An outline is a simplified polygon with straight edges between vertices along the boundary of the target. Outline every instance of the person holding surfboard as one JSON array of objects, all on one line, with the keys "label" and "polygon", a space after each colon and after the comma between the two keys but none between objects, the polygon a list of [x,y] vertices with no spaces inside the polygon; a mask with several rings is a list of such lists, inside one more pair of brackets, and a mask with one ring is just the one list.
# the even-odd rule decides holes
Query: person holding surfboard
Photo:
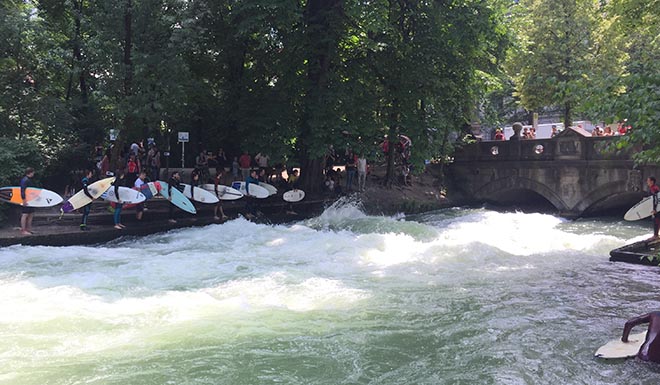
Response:
[{"label": "person holding surfboard", "polygon": [[114,209],[115,209],[113,216],[114,228],[120,230],[126,227],[121,223],[121,212],[123,207],[123,203],[120,198],[119,187],[124,186],[126,181],[124,169],[117,169],[115,173],[116,178],[113,184],[114,191],[115,195],[118,201],[115,205]]},{"label": "person holding surfboard", "polygon": [[633,327],[647,323],[649,324],[645,341],[640,348],[636,357],[644,361],[650,361],[660,363],[660,339],[658,338],[660,335],[660,311],[653,312],[630,319],[625,324],[621,341],[627,344],[629,335]]},{"label": "person holding surfboard", "polygon": [[[91,170],[87,169],[84,171],[84,175],[81,181],[84,194],[88,197],[93,201],[95,199],[91,194],[88,189],[93,173]],[[82,214],[83,212],[82,220],[80,226],[80,231],[85,231],[89,230],[87,226],[87,220],[89,215],[91,211],[91,202],[82,207]]]},{"label": "person holding surfboard", "polygon": [[31,180],[34,176],[35,172],[32,167],[28,167],[26,170],[24,175],[20,182],[20,191],[22,202],[21,227],[21,235],[29,235],[33,234],[32,229],[32,224],[33,216],[35,211],[34,207],[28,207],[26,191],[29,186],[30,188]]},{"label": "person holding surfboard", "polygon": [[252,195],[251,197],[249,188],[250,184],[254,184],[258,186],[259,184],[259,180],[257,176],[257,170],[252,169],[249,174],[245,180],[246,195],[247,201],[245,207],[247,212],[247,216],[252,217],[256,216],[256,209],[254,203],[255,198]]},{"label": "person holding surfboard", "polygon": [[650,240],[656,240],[659,238],[660,222],[660,216],[656,215],[656,209],[658,202],[657,192],[660,192],[660,188],[656,184],[656,178],[653,176],[649,176],[646,181],[649,188],[650,195],[653,197],[653,208],[651,217],[653,222],[654,235]]},{"label": "person holding surfboard", "polygon": [[[215,179],[214,180],[214,190],[215,194],[219,199],[214,208],[214,220],[221,220],[219,219],[225,220],[228,218],[225,214],[223,210],[222,203],[222,199],[219,198],[224,194],[224,188],[219,188],[220,183],[221,184],[224,172],[222,167],[217,167],[216,170],[217,170]],[[221,215],[221,217],[218,216],[218,211]]]},{"label": "person holding surfboard", "polygon": [[[139,173],[137,178],[134,183],[134,188],[138,191],[140,191],[145,183],[146,175],[146,171],[142,169]],[[136,207],[136,219],[141,222],[145,208],[144,202],[140,202]]]},{"label": "person holding surfboard", "polygon": [[[180,183],[181,181],[179,172],[175,171],[172,175],[168,181],[168,185],[167,189],[168,199],[171,203],[172,199],[172,188],[179,190],[181,189]],[[169,207],[168,222],[171,223],[175,223],[178,222],[174,219],[173,214],[174,205],[172,203]]]}]

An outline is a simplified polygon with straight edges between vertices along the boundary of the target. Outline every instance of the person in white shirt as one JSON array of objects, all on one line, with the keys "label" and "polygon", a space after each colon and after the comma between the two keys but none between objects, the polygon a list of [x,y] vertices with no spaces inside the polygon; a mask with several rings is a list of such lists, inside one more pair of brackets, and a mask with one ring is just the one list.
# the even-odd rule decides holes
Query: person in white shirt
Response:
[{"label": "person in white shirt", "polygon": [[[138,178],[136,179],[134,183],[134,187],[139,191],[141,191],[141,187],[145,184],[146,175],[146,171],[140,171]],[[144,210],[144,202],[140,203],[136,206],[136,218],[139,222],[142,218]]]},{"label": "person in white shirt", "polygon": [[360,191],[364,191],[366,187],[367,165],[367,161],[364,155],[365,154],[360,154],[357,161],[358,181],[358,190]]}]

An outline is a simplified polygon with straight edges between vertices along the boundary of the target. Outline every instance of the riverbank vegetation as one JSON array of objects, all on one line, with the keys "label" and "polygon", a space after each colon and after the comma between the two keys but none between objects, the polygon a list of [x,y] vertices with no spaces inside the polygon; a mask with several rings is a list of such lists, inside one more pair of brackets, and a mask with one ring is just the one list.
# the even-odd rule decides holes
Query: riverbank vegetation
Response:
[{"label": "riverbank vegetation", "polygon": [[[244,150],[269,154],[272,162],[301,166],[303,188],[313,192],[322,186],[323,160],[330,144],[374,156],[383,137],[394,139],[401,133],[413,139],[412,163],[420,166],[429,158],[445,159],[452,154],[452,144],[473,121],[490,126],[518,119],[524,113],[557,107],[563,109],[565,124],[578,115],[614,121],[627,118],[636,129],[620,143],[632,145],[658,142],[659,30],[658,1],[620,0],[485,0],[416,1],[306,0],[209,0],[33,1],[3,0],[0,4],[0,131],[5,149],[38,148],[40,153],[12,158],[21,163],[2,162],[0,180],[15,180],[25,164],[41,168],[50,179],[60,180],[62,169],[94,165],[91,155],[96,144],[106,142],[111,131],[116,134],[115,152],[136,140],[152,138],[175,159],[180,159],[177,132],[190,132],[191,143],[186,151],[189,164],[198,150],[223,148],[231,155]],[[395,182],[394,146],[388,146],[386,185]],[[658,148],[637,153],[639,161],[660,159]]]}]

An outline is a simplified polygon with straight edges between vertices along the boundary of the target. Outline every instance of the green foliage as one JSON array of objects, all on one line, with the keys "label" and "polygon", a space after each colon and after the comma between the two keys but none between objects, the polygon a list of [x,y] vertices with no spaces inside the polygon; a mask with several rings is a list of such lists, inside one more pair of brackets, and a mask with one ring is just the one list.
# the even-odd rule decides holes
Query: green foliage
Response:
[{"label": "green foliage", "polygon": [[609,41],[605,41],[602,29],[606,22],[599,0],[521,0],[512,10],[517,41],[515,48],[510,54],[508,70],[514,80],[521,105],[528,110],[539,110],[547,106],[558,106],[564,111],[564,125],[569,126],[575,112],[582,109],[584,102],[588,99],[593,82],[608,73],[615,73],[619,71],[616,53]]},{"label": "green foliage", "polygon": [[13,186],[18,185],[19,181],[24,174],[26,168],[31,167],[35,169],[36,175],[36,179],[39,179],[43,170],[44,159],[36,143],[31,140],[17,140],[0,137],[0,186]]}]

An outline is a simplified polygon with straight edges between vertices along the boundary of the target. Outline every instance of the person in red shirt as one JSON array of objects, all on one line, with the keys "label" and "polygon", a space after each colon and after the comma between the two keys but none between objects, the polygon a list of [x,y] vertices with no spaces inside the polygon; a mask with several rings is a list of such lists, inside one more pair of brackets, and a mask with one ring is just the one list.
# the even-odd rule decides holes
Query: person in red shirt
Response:
[{"label": "person in red shirt", "polygon": [[654,234],[652,240],[656,240],[659,238],[660,222],[660,216],[658,216],[656,210],[658,202],[658,193],[660,192],[660,188],[656,184],[656,178],[653,176],[649,176],[646,181],[649,188],[649,192],[653,197],[653,204],[652,217],[654,229]]},{"label": "person in red shirt", "polygon": [[250,155],[249,155],[247,151],[244,151],[242,155],[239,157],[238,161],[241,171],[243,180],[247,180],[247,178],[250,174],[251,160],[252,160]]}]

